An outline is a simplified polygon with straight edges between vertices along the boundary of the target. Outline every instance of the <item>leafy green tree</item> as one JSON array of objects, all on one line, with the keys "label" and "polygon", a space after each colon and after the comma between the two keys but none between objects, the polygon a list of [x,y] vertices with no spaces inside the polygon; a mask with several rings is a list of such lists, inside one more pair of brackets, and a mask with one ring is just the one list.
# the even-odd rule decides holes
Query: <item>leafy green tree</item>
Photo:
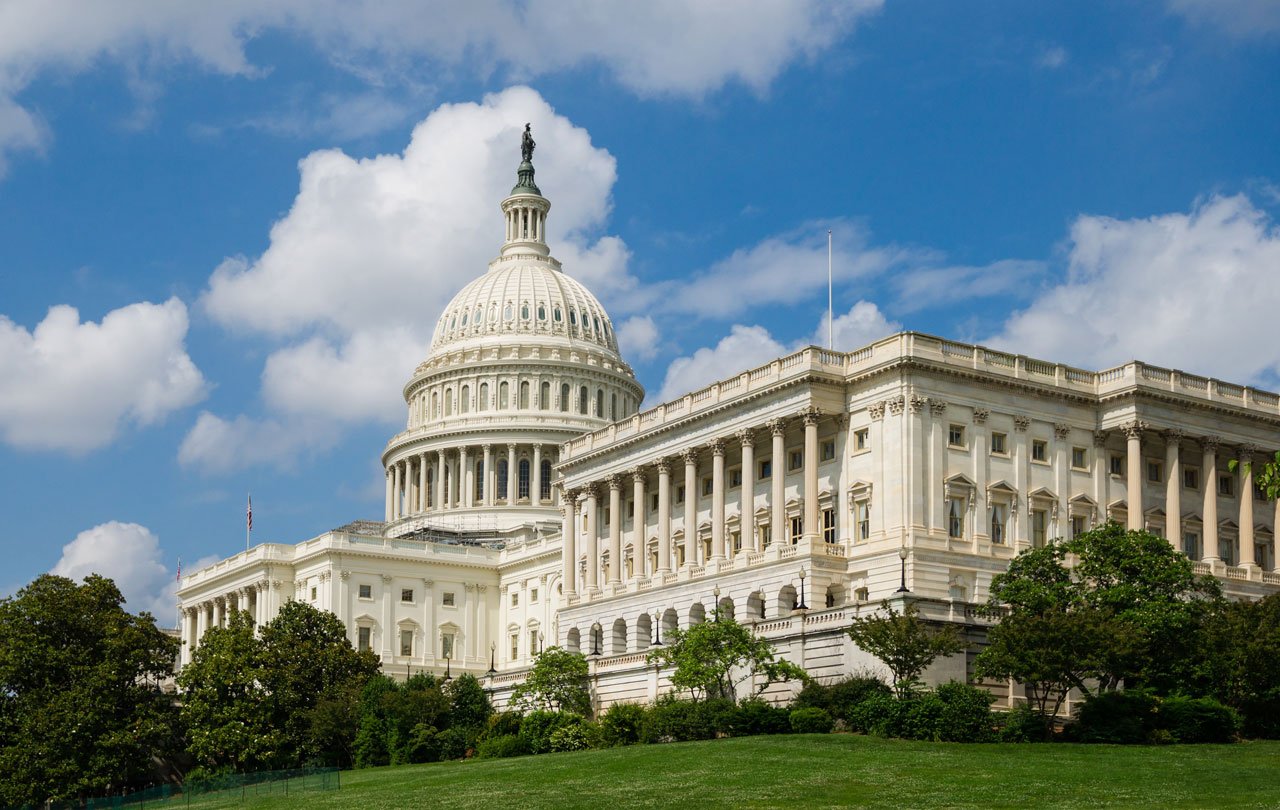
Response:
[{"label": "leafy green tree", "polygon": [[1198,683],[1203,693],[1214,696],[1243,714],[1245,735],[1275,738],[1280,736],[1280,592],[1258,601],[1245,600],[1228,603],[1208,621],[1202,640]]},{"label": "leafy green tree", "polygon": [[80,585],[64,577],[43,574],[12,597],[0,599],[0,804],[18,805],[71,800],[148,785],[155,759],[166,759],[179,747],[177,717],[171,697],[161,694],[156,684],[173,669],[178,643],[161,632],[149,614],[132,615],[123,609],[124,598],[111,580],[91,574]]},{"label": "leafy green tree", "polygon": [[572,712],[584,716],[590,716],[592,712],[588,662],[582,654],[569,651],[557,646],[552,646],[543,649],[537,656],[533,667],[525,679],[513,692],[511,700],[514,705],[526,711],[544,710]]},{"label": "leafy green tree", "polygon": [[886,601],[881,604],[884,615],[877,614],[856,617],[847,633],[860,648],[880,659],[890,670],[895,688],[901,697],[905,697],[915,688],[923,671],[938,658],[959,652],[966,647],[955,625],[932,625],[919,618],[918,607],[908,602],[900,614]]},{"label": "leafy green tree", "polygon": [[480,729],[485,727],[494,710],[488,696],[475,676],[465,672],[446,686],[445,693],[450,702],[450,727],[469,729]]},{"label": "leafy green tree", "polygon": [[803,669],[785,659],[776,658],[769,642],[729,617],[721,617],[713,610],[713,619],[684,630],[677,629],[670,632],[668,645],[651,651],[647,657],[648,663],[675,668],[670,678],[672,686],[682,690],[687,689],[694,700],[723,698],[735,702],[739,686],[748,681],[756,685],[749,697],[759,695],[774,683],[809,678]]}]

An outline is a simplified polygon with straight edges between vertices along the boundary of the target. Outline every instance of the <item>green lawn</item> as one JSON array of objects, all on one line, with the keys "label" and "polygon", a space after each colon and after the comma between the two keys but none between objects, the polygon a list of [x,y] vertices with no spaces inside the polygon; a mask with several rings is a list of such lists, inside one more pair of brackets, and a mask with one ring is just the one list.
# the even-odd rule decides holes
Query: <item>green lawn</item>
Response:
[{"label": "green lawn", "polygon": [[492,808],[496,810],[656,807],[726,808],[775,807],[997,808],[1002,807],[1280,807],[1280,741],[1217,746],[1132,747],[1059,744],[934,744],[841,734],[741,738],[496,760],[456,762],[343,772],[341,791],[257,799],[253,806],[268,808],[397,808]]}]

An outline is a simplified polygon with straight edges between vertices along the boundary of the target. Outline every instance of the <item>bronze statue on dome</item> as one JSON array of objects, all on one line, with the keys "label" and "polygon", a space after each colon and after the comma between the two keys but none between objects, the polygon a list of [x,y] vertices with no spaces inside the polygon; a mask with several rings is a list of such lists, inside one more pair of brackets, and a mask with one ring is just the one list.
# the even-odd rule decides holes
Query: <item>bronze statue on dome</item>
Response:
[{"label": "bronze statue on dome", "polygon": [[523,134],[521,148],[523,160],[527,162],[531,161],[536,144],[531,135],[531,125],[527,122]]}]

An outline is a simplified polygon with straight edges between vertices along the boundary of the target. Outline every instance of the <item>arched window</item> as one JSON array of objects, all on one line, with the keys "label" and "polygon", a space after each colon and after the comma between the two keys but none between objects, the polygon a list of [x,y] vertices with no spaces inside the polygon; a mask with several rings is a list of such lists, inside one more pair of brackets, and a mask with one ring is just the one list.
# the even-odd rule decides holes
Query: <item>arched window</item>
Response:
[{"label": "arched window", "polygon": [[482,458],[476,460],[475,467],[475,485],[474,498],[477,503],[483,502],[484,496],[485,475],[484,462]]},{"label": "arched window", "polygon": [[503,315],[504,321],[509,322],[513,320],[514,312],[513,307],[509,302],[504,309]]},{"label": "arched window", "polygon": [[505,459],[499,459],[496,466],[496,495],[498,499],[506,499],[508,488],[508,461]]},{"label": "arched window", "polygon": [[595,415],[602,418],[604,415],[604,393],[602,389],[597,389],[596,396]]},{"label": "arched window", "polygon": [[479,394],[478,411],[487,411],[489,407],[489,388],[488,383],[481,383],[479,390]]},{"label": "arched window", "polygon": [[470,412],[470,389],[469,385],[464,385],[461,389],[459,408],[460,413],[465,414]]},{"label": "arched window", "polygon": [[552,496],[552,466],[550,460],[544,459],[541,462],[540,498],[545,501],[550,500]]},{"label": "arched window", "polygon": [[444,394],[444,404],[445,416],[451,416],[453,412],[453,393],[451,388],[446,388]]},{"label": "arched window", "polygon": [[428,467],[427,474],[427,508],[434,508],[435,476],[434,465]]},{"label": "arched window", "polygon": [[577,315],[576,310],[570,308],[569,313],[569,319],[570,325],[576,327],[577,325]]},{"label": "arched window", "polygon": [[595,332],[600,333],[602,332],[601,328],[601,324],[599,318],[593,316],[593,321],[595,329]]},{"label": "arched window", "polygon": [[530,496],[530,462],[526,459],[521,459],[518,464],[518,497],[522,499],[528,499]]},{"label": "arched window", "polygon": [[519,402],[519,409],[526,409],[530,408],[530,385],[528,381],[523,381],[520,383]]},{"label": "arched window", "polygon": [[506,410],[509,406],[509,385],[505,380],[499,384],[498,410]]},{"label": "arched window", "polygon": [[456,314],[451,316],[449,324],[449,330],[453,330],[456,325]]},{"label": "arched window", "polygon": [[539,321],[546,321],[546,309],[544,303],[539,303],[537,309],[537,316]]},{"label": "arched window", "polygon": [[529,320],[530,316],[530,309],[528,303],[524,302],[521,306],[521,320]]},{"label": "arched window", "polygon": [[587,415],[589,407],[589,393],[586,386],[581,386],[579,394],[579,412],[583,415]]},{"label": "arched window", "polygon": [[618,412],[618,398],[616,393],[611,394],[610,409],[610,418],[615,420],[621,417],[623,415]]},{"label": "arched window", "polygon": [[570,385],[562,382],[560,394],[560,411],[564,412],[568,412],[570,407],[570,401],[571,397],[570,392]]},{"label": "arched window", "polygon": [[474,320],[477,325],[482,324],[484,319],[484,311],[482,307],[477,307],[475,312],[475,316]]},{"label": "arched window", "polygon": [[548,410],[550,406],[550,383],[545,381],[541,383],[539,401],[538,405],[540,410]]},{"label": "arched window", "polygon": [[462,314],[461,322],[461,326],[466,327],[468,323],[469,316],[469,312],[465,311]]},{"label": "arched window", "polygon": [[433,391],[431,397],[431,418],[439,418],[440,413],[439,406],[439,399],[438,392]]},{"label": "arched window", "polygon": [[556,323],[560,323],[563,319],[562,315],[562,311],[559,305],[556,305],[553,310],[553,318]]}]

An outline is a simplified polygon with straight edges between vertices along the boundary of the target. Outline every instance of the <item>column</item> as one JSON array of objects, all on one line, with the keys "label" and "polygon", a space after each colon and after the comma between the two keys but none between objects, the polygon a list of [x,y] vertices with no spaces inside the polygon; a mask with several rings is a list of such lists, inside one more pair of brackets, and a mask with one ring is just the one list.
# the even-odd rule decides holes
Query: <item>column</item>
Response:
[{"label": "column", "polygon": [[402,475],[402,469],[401,462],[396,462],[394,466],[394,482],[392,504],[392,521],[397,520],[402,516],[401,507]]},{"label": "column", "polygon": [[441,448],[437,453],[435,476],[435,510],[438,511],[445,509],[444,468],[444,463],[445,451]]},{"label": "column", "polygon": [[772,437],[770,520],[771,544],[780,545],[786,543],[785,478],[787,462],[785,458],[785,420],[775,419],[768,423]]},{"label": "column", "polygon": [[429,488],[428,477],[427,473],[429,464],[426,452],[419,454],[418,459],[419,481],[418,492],[419,490],[419,500],[415,505],[415,511],[423,514],[427,511],[429,498],[428,494]]},{"label": "column", "polygon": [[516,459],[517,444],[508,444],[508,462],[507,479],[508,505],[516,505],[518,498],[517,457]]},{"label": "column", "polygon": [[614,475],[609,477],[609,521],[609,563],[608,584],[619,583],[622,570],[621,535],[622,518],[621,509],[621,493],[622,479],[620,475]]},{"label": "column", "polygon": [[493,466],[493,462],[492,445],[486,443],[483,447],[483,502],[486,507],[490,507],[494,505],[494,483],[496,479],[494,475]]},{"label": "column", "polygon": [[1240,471],[1239,504],[1239,541],[1238,565],[1247,568],[1257,568],[1256,551],[1254,542],[1253,487],[1253,456],[1256,449],[1253,445],[1244,445],[1239,450],[1238,467]]},{"label": "column", "polygon": [[392,510],[392,495],[394,482],[391,469],[387,468],[385,471],[386,484],[385,491],[385,496],[384,521],[389,522],[393,521]]},{"label": "column", "polygon": [[645,473],[640,467],[632,471],[633,495],[633,552],[636,556],[637,564],[635,570],[637,576],[649,576],[654,572],[649,569],[650,564],[648,559],[646,534]]},{"label": "column", "polygon": [[1200,440],[1203,450],[1202,468],[1203,482],[1203,561],[1210,563],[1219,560],[1218,553],[1217,481],[1217,451],[1220,440],[1216,437],[1204,437]]},{"label": "column", "polygon": [[193,646],[198,647],[202,640],[204,634],[208,628],[208,623],[205,603],[201,603],[194,608],[195,612],[196,630],[196,642]]},{"label": "column", "polygon": [[711,521],[712,543],[712,560],[720,562],[726,559],[725,537],[725,483],[724,479],[725,465],[725,446],[722,440],[717,439],[712,442],[711,447],[713,456]]},{"label": "column", "polygon": [[225,600],[223,596],[216,596],[213,601],[214,620],[213,627],[222,627],[225,619]]},{"label": "column", "polygon": [[685,469],[684,531],[685,535],[685,565],[695,565],[699,563],[700,553],[700,545],[696,523],[697,517],[697,502],[699,495],[697,484],[697,450],[689,447],[683,454]]},{"label": "column", "polygon": [[1142,473],[1141,441],[1144,425],[1136,420],[1123,426],[1127,441],[1127,492],[1126,496],[1127,524],[1129,530],[1140,530],[1144,528],[1144,511],[1142,501],[1143,478]]},{"label": "column", "polygon": [[1180,450],[1183,433],[1179,430],[1174,429],[1165,431],[1164,436],[1166,443],[1166,501],[1165,505],[1166,521],[1166,537],[1174,549],[1178,551],[1182,550],[1181,502],[1180,497],[1182,482],[1182,472],[1180,464]]},{"label": "column", "polygon": [[468,448],[464,446],[459,449],[459,485],[462,492],[459,501],[462,506],[467,507],[473,506],[474,485],[473,480],[473,472],[469,467],[470,458]]},{"label": "column", "polygon": [[597,498],[598,486],[590,483],[585,489],[587,494],[586,503],[586,523],[587,543],[585,589],[592,594],[598,592],[599,552],[599,540],[597,530],[598,503]]},{"label": "column", "polygon": [[746,429],[737,434],[741,448],[741,494],[739,524],[743,550],[747,553],[759,551],[754,522],[754,430]]},{"label": "column", "polygon": [[577,593],[576,570],[577,553],[576,548],[578,509],[577,511],[577,492],[570,490],[562,499],[561,512],[563,517],[562,530],[562,562],[563,592],[566,597]]},{"label": "column", "polygon": [[541,444],[533,444],[533,456],[531,474],[531,480],[530,501],[532,506],[537,507],[541,506]]},{"label": "column", "polygon": [[664,458],[657,461],[658,477],[658,573],[663,574],[669,573],[671,568],[670,497],[670,462]]},{"label": "column", "polygon": [[820,532],[818,502],[818,436],[817,425],[820,414],[816,409],[808,409],[803,415],[805,433],[804,444],[804,493],[803,500],[804,516],[803,537],[811,543],[817,542],[821,537]]},{"label": "column", "polygon": [[405,460],[405,503],[404,512],[407,516],[416,512],[416,506],[419,496],[419,491],[417,485],[418,477],[416,474],[415,457],[410,457]]}]

